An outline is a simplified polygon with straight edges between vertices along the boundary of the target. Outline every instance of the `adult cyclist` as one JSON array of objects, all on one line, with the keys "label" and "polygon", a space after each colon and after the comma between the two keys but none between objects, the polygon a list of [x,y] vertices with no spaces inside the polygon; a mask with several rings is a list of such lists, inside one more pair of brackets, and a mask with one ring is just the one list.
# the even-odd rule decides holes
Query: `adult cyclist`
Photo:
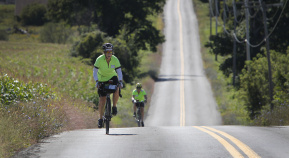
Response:
[{"label": "adult cyclist", "polygon": [[[117,57],[113,55],[113,45],[110,43],[105,43],[102,48],[103,48],[103,54],[98,57],[95,62],[93,71],[93,75],[94,79],[96,82],[96,87],[98,88],[99,100],[98,106],[99,110],[99,114],[98,127],[101,128],[103,127],[103,123],[104,107],[106,100],[106,93],[103,92],[101,88],[99,83],[106,82],[110,80],[114,81],[113,82],[113,85],[118,85],[116,84],[121,83],[119,84],[121,88],[123,87],[122,82],[123,77],[120,63]],[[116,105],[119,98],[119,88],[117,88],[117,89],[113,94],[113,99],[112,115],[116,115],[117,113],[117,109]]]},{"label": "adult cyclist", "polygon": [[141,111],[141,117],[142,115],[141,122],[142,126],[144,127],[144,121],[143,123],[144,113],[144,103],[148,102],[147,101],[147,95],[144,89],[142,89],[142,85],[141,83],[137,83],[136,85],[136,89],[133,90],[132,95],[132,102],[134,103],[133,108],[134,112],[133,117],[137,116],[136,115],[136,101],[137,99],[140,103]]}]

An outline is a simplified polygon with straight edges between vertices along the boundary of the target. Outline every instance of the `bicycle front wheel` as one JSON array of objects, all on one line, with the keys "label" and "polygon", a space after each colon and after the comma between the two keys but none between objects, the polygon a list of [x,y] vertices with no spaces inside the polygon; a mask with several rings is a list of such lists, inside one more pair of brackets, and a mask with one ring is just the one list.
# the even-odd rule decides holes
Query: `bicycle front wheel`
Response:
[{"label": "bicycle front wheel", "polygon": [[110,121],[108,120],[106,120],[106,134],[109,134],[109,129]]},{"label": "bicycle front wheel", "polygon": [[138,127],[141,127],[141,111],[139,107],[137,110],[137,121]]}]

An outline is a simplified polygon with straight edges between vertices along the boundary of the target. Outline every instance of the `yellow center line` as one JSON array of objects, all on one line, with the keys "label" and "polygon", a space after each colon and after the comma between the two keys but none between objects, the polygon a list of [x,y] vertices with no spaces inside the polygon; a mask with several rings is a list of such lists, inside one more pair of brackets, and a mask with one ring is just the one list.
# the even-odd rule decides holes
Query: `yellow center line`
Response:
[{"label": "yellow center line", "polygon": [[181,69],[180,86],[180,126],[185,126],[185,107],[184,90],[184,58],[183,47],[183,43],[182,26],[182,18],[180,10],[180,0],[178,0],[178,12],[179,22],[180,32],[179,36],[180,40],[180,51],[181,65]]},{"label": "yellow center line", "polygon": [[194,126],[196,128],[210,135],[220,142],[233,157],[235,158],[239,157],[237,158],[243,158],[242,154],[235,148],[229,143],[221,137],[218,135],[210,131],[200,127]]},{"label": "yellow center line", "polygon": [[250,147],[243,143],[239,140],[232,136],[226,133],[213,128],[202,126],[205,128],[218,133],[222,135],[230,140],[238,146],[249,158],[259,158],[261,157],[250,148]]}]

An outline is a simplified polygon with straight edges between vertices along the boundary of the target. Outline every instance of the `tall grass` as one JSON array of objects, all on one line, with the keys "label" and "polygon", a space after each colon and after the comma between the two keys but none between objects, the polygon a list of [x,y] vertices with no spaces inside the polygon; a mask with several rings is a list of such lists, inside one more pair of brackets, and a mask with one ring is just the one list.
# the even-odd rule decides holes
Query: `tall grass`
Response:
[{"label": "tall grass", "polygon": [[0,150],[4,150],[0,153],[0,157],[8,157],[12,155],[14,151],[19,149],[24,148],[38,141],[38,140],[60,131],[64,125],[65,121],[65,114],[63,110],[62,111],[62,106],[56,105],[56,101],[54,100],[55,96],[51,90],[46,86],[38,83],[34,84],[30,82],[31,83],[24,83],[12,78],[5,74],[4,76],[0,76],[0,83],[1,87],[0,92],[0,135],[1,141]]},{"label": "tall grass", "polygon": [[91,77],[92,67],[89,66],[82,63],[80,59],[69,57],[69,45],[55,45],[47,44],[15,42],[0,42],[0,53],[1,61],[0,65],[3,72],[9,72],[12,76],[17,77],[22,77],[26,80],[33,80],[50,85],[57,91],[69,94],[72,98],[80,98],[89,101],[96,102],[95,98],[97,98],[95,92],[93,78]]}]

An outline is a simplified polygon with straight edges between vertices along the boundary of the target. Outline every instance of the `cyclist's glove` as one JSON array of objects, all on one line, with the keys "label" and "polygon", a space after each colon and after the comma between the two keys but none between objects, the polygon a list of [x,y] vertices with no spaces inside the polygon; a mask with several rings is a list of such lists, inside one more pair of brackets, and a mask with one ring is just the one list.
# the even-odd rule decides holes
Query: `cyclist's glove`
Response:
[{"label": "cyclist's glove", "polygon": [[96,82],[95,87],[98,88],[98,82]]},{"label": "cyclist's glove", "polygon": [[123,88],[123,83],[122,82],[118,82],[120,83],[120,88]]}]

